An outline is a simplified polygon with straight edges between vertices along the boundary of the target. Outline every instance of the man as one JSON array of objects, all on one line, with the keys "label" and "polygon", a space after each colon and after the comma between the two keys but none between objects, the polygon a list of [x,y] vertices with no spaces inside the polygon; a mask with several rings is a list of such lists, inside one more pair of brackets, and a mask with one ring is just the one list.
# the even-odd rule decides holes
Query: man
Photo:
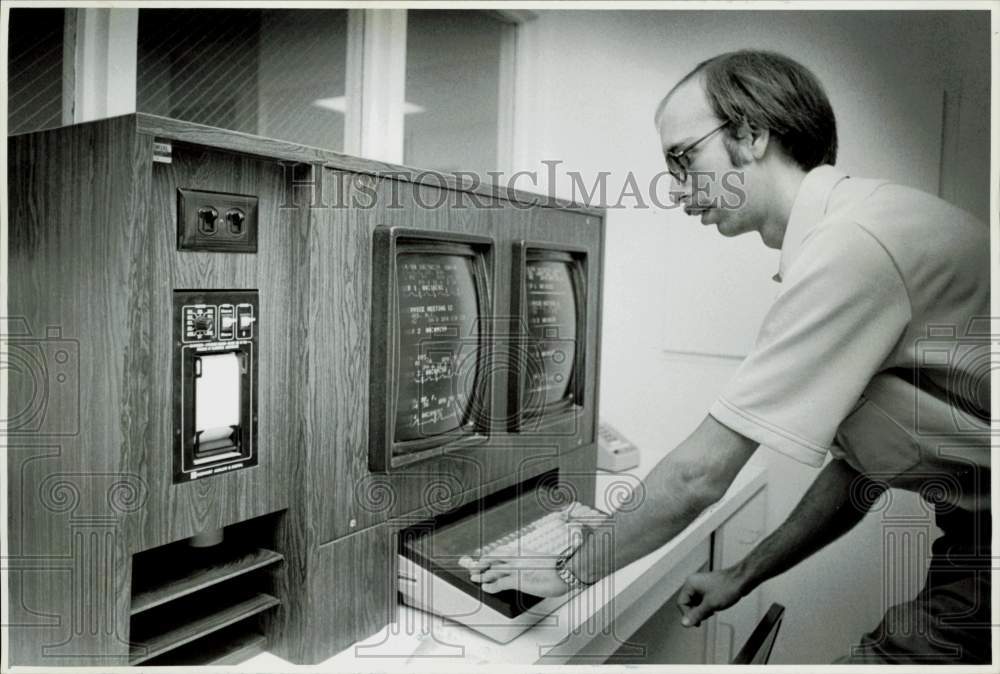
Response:
[{"label": "man", "polygon": [[[879,625],[841,663],[989,663],[989,348],[988,323],[975,320],[989,315],[988,229],[969,215],[927,194],[883,182],[850,178],[833,168],[838,144],[834,115],[823,89],[811,72],[788,58],[768,52],[742,51],[724,54],[701,63],[666,95],[654,115],[667,163],[685,211],[728,237],[756,231],[767,246],[781,250],[778,280],[783,286],[765,319],[753,350],[697,429],[652,470],[646,480],[646,501],[634,511],[614,513],[614,547],[610,550],[593,535],[569,558],[555,560],[483,558],[471,575],[490,592],[511,588],[549,597],[593,581],[668,542],[723,493],[759,444],[823,469],[788,519],[735,567],[690,576],[680,596],[684,625],[696,625],[834,540],[857,524],[880,493],[891,486],[916,491],[933,504],[943,536],[934,542],[933,559],[923,590],[913,601],[890,608]],[[735,204],[725,188],[734,185],[733,170],[741,176],[746,198]]]}]

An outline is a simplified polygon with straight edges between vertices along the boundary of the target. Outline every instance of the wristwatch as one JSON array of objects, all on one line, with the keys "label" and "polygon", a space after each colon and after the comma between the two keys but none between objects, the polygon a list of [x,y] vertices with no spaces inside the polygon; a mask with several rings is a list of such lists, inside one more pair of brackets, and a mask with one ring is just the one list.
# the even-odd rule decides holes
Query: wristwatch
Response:
[{"label": "wristwatch", "polygon": [[571,555],[562,555],[556,560],[555,569],[557,574],[561,580],[569,586],[570,590],[574,590],[591,585],[593,583],[587,583],[582,580],[569,568],[568,563]]}]

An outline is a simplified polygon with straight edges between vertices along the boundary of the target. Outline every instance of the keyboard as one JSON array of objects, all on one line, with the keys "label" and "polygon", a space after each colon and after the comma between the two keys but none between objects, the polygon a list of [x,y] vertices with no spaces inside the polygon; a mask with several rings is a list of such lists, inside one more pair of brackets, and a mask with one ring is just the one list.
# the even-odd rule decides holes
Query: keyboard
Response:
[{"label": "keyboard", "polygon": [[398,587],[404,603],[461,623],[500,643],[508,642],[550,614],[574,595],[570,593],[557,597],[544,598],[513,590],[485,593],[479,584],[471,581],[469,570],[482,555],[513,556],[535,555],[549,557],[571,552],[582,543],[582,525],[594,526],[607,521],[608,515],[583,504],[573,503],[547,512],[537,498],[524,496],[427,530],[411,530],[401,541],[399,558]]},{"label": "keyboard", "polygon": [[534,553],[544,556],[558,556],[574,551],[582,542],[581,524],[602,520],[608,516],[582,504],[575,502],[560,510],[550,513],[517,530],[474,550],[471,554],[462,556],[458,564],[470,570],[478,559],[484,556],[507,557]]}]

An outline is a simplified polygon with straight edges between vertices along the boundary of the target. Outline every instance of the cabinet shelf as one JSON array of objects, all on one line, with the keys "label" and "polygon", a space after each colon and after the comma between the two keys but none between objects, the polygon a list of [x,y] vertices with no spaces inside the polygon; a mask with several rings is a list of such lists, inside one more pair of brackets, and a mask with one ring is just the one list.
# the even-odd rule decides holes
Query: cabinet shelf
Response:
[{"label": "cabinet shelf", "polygon": [[129,617],[130,665],[228,665],[241,662],[266,649],[274,616],[264,615],[279,605],[284,556],[275,550],[277,522],[281,516],[280,512],[227,526],[221,541],[208,547],[195,547],[185,538],[133,554]]},{"label": "cabinet shelf", "polygon": [[282,554],[262,548],[223,549],[218,551],[208,551],[192,548],[178,550],[176,555],[171,556],[168,570],[165,575],[155,576],[147,571],[144,577],[136,577],[134,584],[136,589],[132,598],[130,612],[132,616],[239,576],[276,563],[283,559]]},{"label": "cabinet shelf", "polygon": [[234,665],[241,663],[267,650],[267,638],[252,624],[240,622],[144,662],[143,666],[211,666]]},{"label": "cabinet shelf", "polygon": [[266,593],[258,593],[244,599],[230,599],[227,603],[201,601],[201,596],[193,598],[186,609],[174,614],[173,619],[150,621],[146,628],[136,626],[131,637],[132,645],[129,664],[135,665],[182,646],[188,643],[270,609],[281,603],[278,599]]}]

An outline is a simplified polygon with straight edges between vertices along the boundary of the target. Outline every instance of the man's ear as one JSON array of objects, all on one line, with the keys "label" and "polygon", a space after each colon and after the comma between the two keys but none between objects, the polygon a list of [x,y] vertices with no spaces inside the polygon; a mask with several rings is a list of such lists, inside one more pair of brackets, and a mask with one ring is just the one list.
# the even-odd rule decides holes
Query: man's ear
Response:
[{"label": "man's ear", "polygon": [[739,152],[743,161],[748,162],[752,159],[759,160],[765,155],[769,142],[769,129],[756,127],[745,121],[741,123],[737,133],[739,141]]},{"label": "man's ear", "polygon": [[765,128],[760,129],[752,129],[752,151],[755,158],[759,160],[765,155],[769,142],[769,129]]}]

